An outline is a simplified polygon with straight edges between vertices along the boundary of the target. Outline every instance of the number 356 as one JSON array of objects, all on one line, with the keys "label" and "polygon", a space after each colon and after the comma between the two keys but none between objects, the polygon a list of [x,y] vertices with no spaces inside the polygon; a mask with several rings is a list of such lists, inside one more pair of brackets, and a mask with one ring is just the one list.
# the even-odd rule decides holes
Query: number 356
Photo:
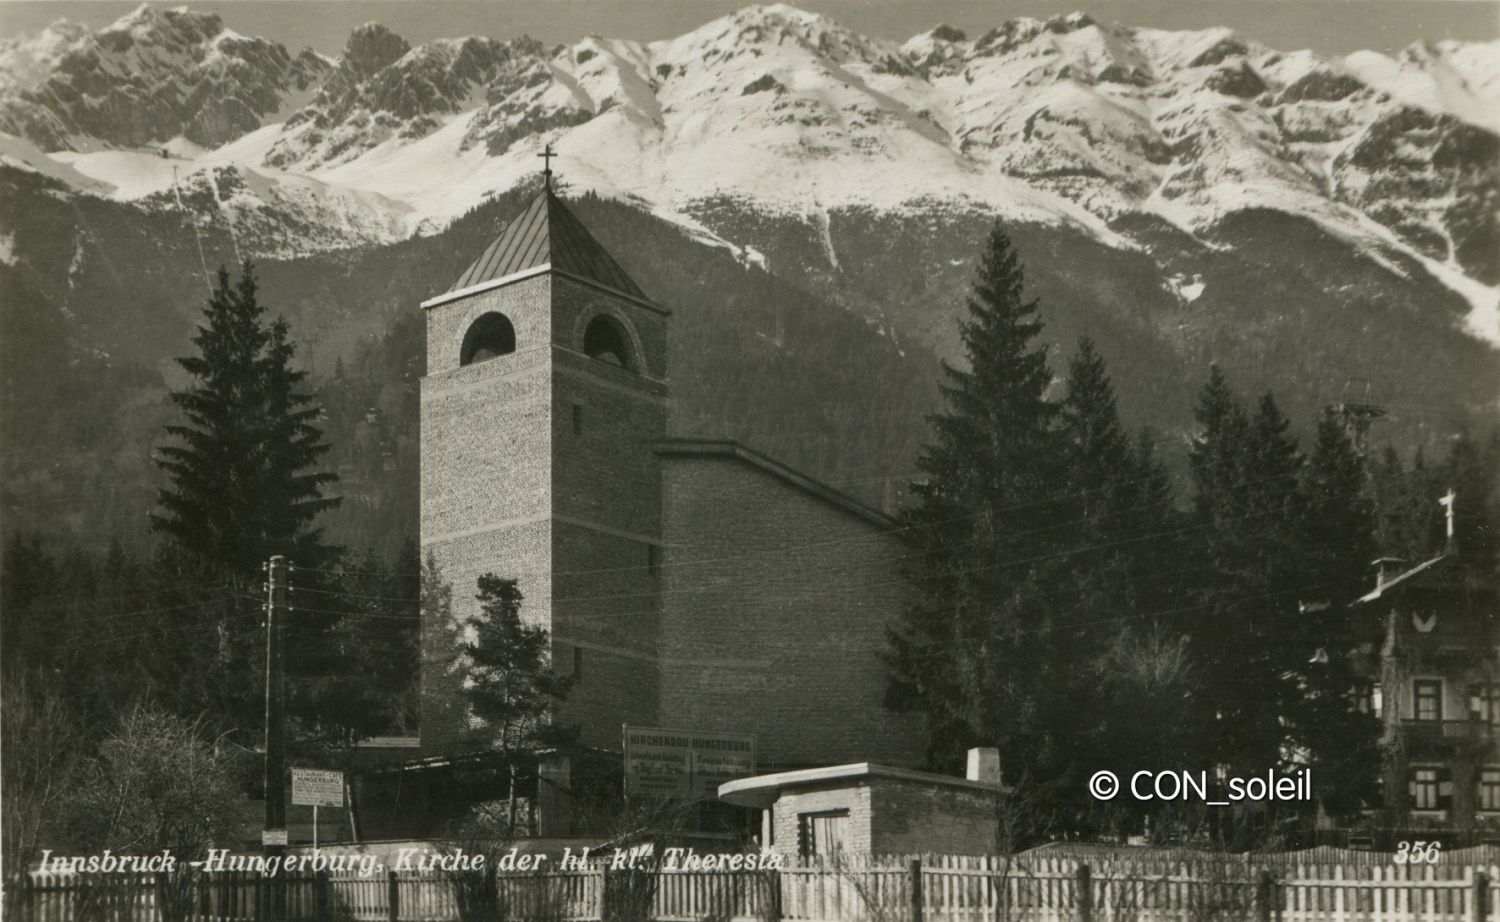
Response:
[{"label": "number 356", "polygon": [[1398,844],[1398,848],[1392,859],[1394,863],[1399,865],[1412,864],[1437,864],[1440,858],[1441,843],[1437,841],[1428,842],[1424,841],[1403,841]]}]

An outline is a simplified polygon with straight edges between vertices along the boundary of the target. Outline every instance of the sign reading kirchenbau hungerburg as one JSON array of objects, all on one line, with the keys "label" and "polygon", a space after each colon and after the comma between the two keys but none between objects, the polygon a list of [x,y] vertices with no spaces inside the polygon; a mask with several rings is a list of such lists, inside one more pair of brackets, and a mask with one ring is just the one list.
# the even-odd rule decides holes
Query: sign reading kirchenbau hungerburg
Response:
[{"label": "sign reading kirchenbau hungerburg", "polygon": [[626,725],[623,730],[624,782],[626,795],[700,799],[715,799],[720,783],[755,774],[756,739],[753,735],[698,732]]}]

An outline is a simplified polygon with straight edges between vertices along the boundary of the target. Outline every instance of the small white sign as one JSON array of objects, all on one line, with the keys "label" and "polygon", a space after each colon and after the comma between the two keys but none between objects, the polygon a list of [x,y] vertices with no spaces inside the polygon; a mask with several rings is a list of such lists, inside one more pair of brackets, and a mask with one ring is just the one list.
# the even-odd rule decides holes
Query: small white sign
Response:
[{"label": "small white sign", "polygon": [[340,807],[344,805],[344,776],[342,772],[292,768],[292,793],[291,804],[296,805],[328,807]]},{"label": "small white sign", "polygon": [[266,846],[284,846],[288,845],[288,836],[287,829],[268,829],[263,831],[262,836],[262,844]]}]

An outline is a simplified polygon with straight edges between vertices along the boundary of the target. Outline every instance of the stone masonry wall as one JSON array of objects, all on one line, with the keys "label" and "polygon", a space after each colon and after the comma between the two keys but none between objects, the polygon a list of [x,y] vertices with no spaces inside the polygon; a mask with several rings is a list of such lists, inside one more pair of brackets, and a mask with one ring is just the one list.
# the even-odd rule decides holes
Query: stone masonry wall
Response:
[{"label": "stone masonry wall", "polygon": [[871,808],[871,790],[863,784],[824,790],[801,791],[783,794],[772,807],[772,842],[762,844],[781,854],[796,855],[799,851],[799,816],[810,813],[819,813],[837,810],[848,810],[849,816],[845,848],[854,852],[869,852],[872,844]]},{"label": "stone masonry wall", "polygon": [[661,714],[670,726],[756,734],[761,771],[800,765],[875,761],[908,766],[921,764],[924,747],[920,721],[882,709],[887,674],[878,657],[885,645],[885,628],[896,620],[905,603],[906,586],[897,569],[905,548],[883,528],[733,456],[667,454],[665,464]]},{"label": "stone masonry wall", "polygon": [[996,839],[995,802],[992,794],[878,776],[839,786],[783,793],[772,808],[770,849],[788,855],[798,854],[800,818],[806,814],[840,810],[849,811],[847,850],[891,854],[993,854]]},{"label": "stone masonry wall", "polygon": [[942,787],[896,779],[876,778],[870,782],[872,824],[871,839],[874,851],[891,854],[932,853],[955,854],[991,854],[995,851],[997,823],[995,795],[982,791]]},{"label": "stone masonry wall", "polygon": [[[565,277],[554,279],[553,489],[554,655],[564,672],[581,666],[581,673],[562,711],[562,720],[582,726],[584,743],[614,750],[621,746],[621,724],[656,725],[659,688],[657,661],[660,619],[661,467],[653,446],[665,435],[667,410],[665,315],[644,305]],[[609,316],[628,333],[634,368],[619,368],[582,353],[584,329],[600,314]]]},{"label": "stone masonry wall", "polygon": [[[455,618],[476,611],[476,577],[485,572],[518,579],[525,598],[521,611],[527,622],[551,627],[552,525],[550,519],[552,480],[551,282],[544,275],[428,309],[428,372],[421,384],[421,479],[420,527],[423,552],[432,551],[451,590]],[[422,731],[424,751],[441,752],[464,747],[468,723],[458,674],[453,673],[455,626],[424,616],[422,627]],[[463,334],[479,315],[491,310],[506,314],[516,330],[516,352],[464,367],[458,365]]]}]

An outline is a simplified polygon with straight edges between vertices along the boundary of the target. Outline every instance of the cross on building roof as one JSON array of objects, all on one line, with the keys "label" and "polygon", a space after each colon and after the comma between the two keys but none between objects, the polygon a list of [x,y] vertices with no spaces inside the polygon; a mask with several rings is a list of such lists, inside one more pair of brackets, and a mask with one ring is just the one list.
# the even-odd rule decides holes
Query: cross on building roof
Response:
[{"label": "cross on building roof", "polygon": [[549,142],[545,145],[543,153],[536,155],[544,159],[544,169],[543,174],[545,187],[549,192],[551,189],[551,181],[553,173],[550,168],[550,159],[556,155]]},{"label": "cross on building roof", "polygon": [[595,282],[635,298],[650,300],[557,195],[548,189],[537,194],[523,213],[509,222],[498,237],[449,289],[451,293],[544,266]]}]

